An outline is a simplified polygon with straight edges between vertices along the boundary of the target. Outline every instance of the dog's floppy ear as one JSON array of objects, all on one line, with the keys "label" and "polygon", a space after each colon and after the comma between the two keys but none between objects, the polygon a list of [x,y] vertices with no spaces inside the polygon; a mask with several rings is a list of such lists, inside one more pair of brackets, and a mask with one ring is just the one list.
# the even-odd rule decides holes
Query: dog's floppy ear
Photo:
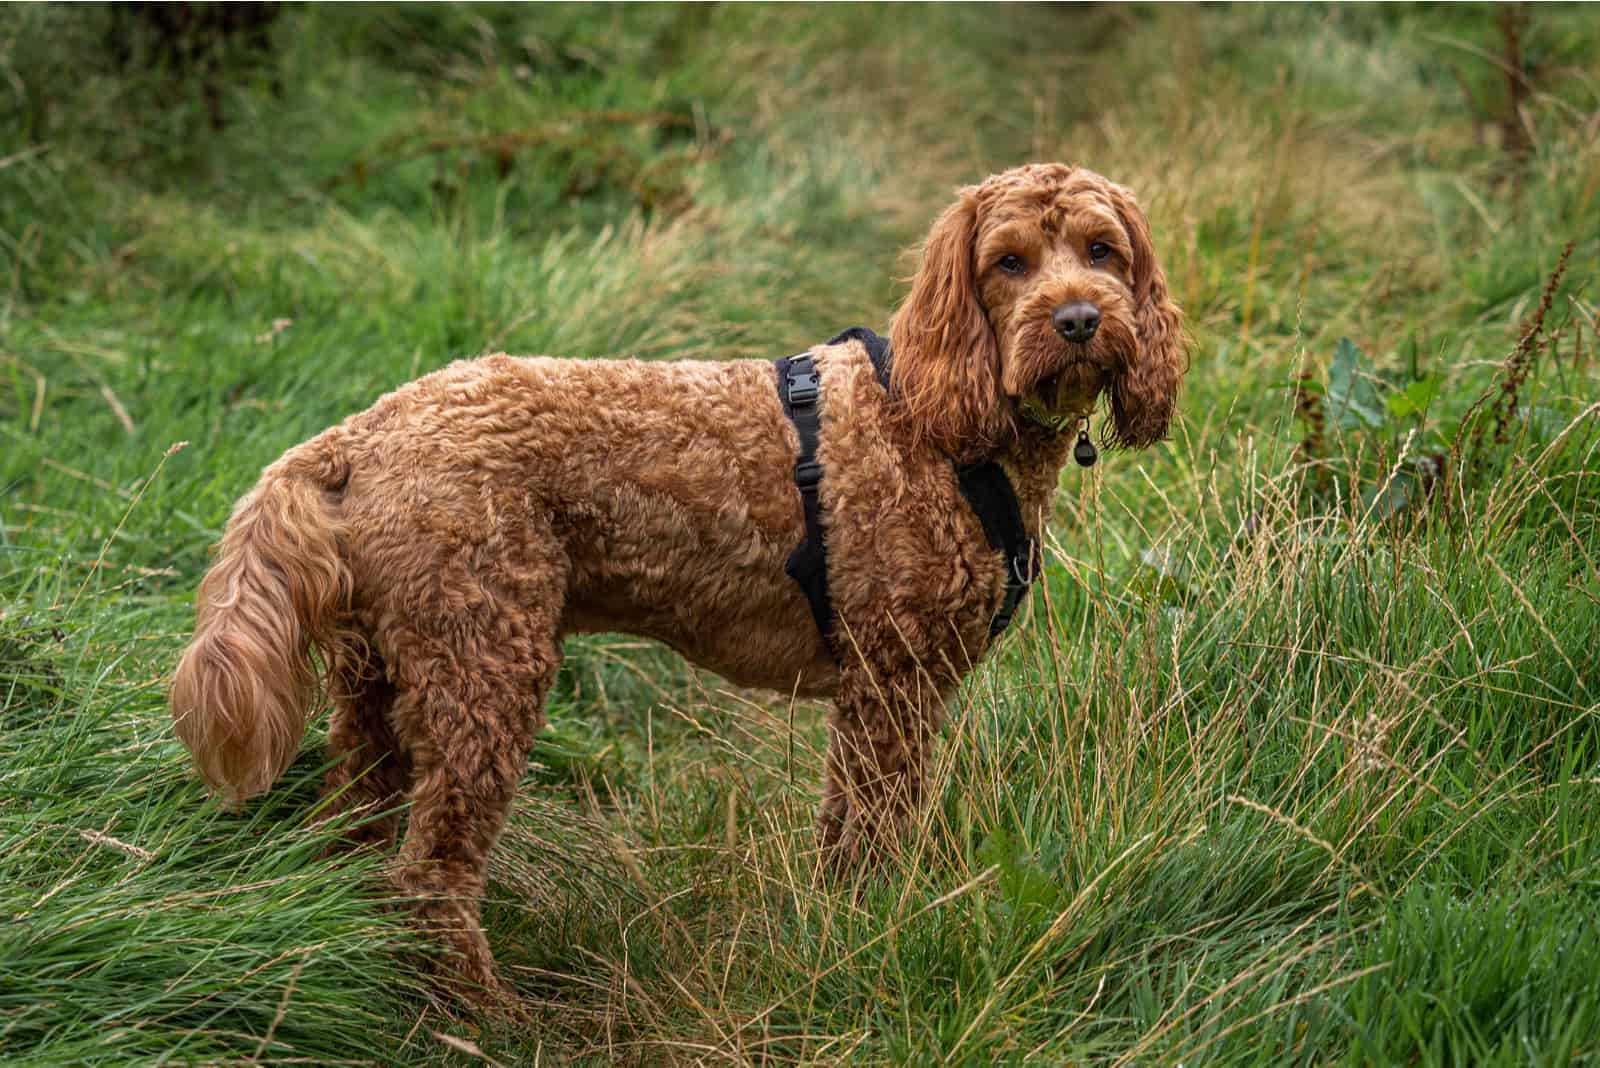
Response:
[{"label": "dog's floppy ear", "polygon": [[967,187],[935,223],[924,246],[921,266],[891,326],[892,367],[891,389],[916,436],[957,457],[979,453],[999,438],[1009,418],[1000,387],[998,345],[977,294],[974,261],[979,206],[976,187]]},{"label": "dog's floppy ear", "polygon": [[1145,447],[1163,439],[1175,407],[1179,383],[1188,365],[1181,310],[1171,299],[1164,274],[1156,258],[1148,223],[1130,192],[1113,183],[1112,196],[1132,246],[1135,314],[1139,345],[1135,358],[1114,377],[1111,389],[1112,443],[1124,447]]}]

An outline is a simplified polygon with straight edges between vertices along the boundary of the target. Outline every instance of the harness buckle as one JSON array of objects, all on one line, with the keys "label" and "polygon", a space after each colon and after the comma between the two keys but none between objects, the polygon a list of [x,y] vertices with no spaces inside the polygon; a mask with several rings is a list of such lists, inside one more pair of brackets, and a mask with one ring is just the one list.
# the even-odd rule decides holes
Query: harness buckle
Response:
[{"label": "harness buckle", "polygon": [[788,396],[791,406],[812,403],[818,398],[820,390],[820,375],[813,369],[798,371],[791,368],[788,374]]},{"label": "harness buckle", "polygon": [[822,466],[813,459],[797,462],[794,468],[794,478],[798,486],[803,490],[814,489],[820,482],[822,475]]}]

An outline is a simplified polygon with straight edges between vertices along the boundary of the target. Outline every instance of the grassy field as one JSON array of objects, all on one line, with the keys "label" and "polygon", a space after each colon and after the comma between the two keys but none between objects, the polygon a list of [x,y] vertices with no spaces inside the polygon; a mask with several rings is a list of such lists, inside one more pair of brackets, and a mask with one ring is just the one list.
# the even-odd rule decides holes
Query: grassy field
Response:
[{"label": "grassy field", "polygon": [[[286,10],[266,52],[225,55],[215,130],[196,74],[181,78],[111,9],[8,4],[0,14],[0,1063],[22,1065],[189,1063],[1600,1063],[1600,333],[1600,22],[1589,9],[1533,7],[1510,25],[1499,8],[548,7]],[[315,814],[321,726],[274,793],[238,814],[206,800],[168,726],[164,685],[192,620],[192,593],[231,504],[277,454],[415,375],[482,351],[655,357],[783,356],[855,323],[884,327],[913,262],[905,255],[956,185],[1029,158],[1080,161],[1136,189],[1196,340],[1180,418],[1165,446],[1063,473],[1046,582],[1001,649],[964,687],[940,754],[935,803],[912,862],[831,887],[812,883],[810,819],[820,770],[821,709],[735,690],[634,639],[575,639],[490,886],[489,940],[534,1017],[525,1028],[475,1021],[434,998],[375,858],[326,861]]]}]

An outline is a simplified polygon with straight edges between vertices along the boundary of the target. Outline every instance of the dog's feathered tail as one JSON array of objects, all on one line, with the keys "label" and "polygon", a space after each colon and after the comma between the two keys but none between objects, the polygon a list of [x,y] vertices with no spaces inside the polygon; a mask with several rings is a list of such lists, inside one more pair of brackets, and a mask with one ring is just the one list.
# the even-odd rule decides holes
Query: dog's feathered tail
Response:
[{"label": "dog's feathered tail", "polygon": [[257,486],[237,504],[225,530],[216,561],[199,584],[196,631],[177,667],[170,695],[175,728],[207,784],[233,802],[265,792],[294,758],[319,691],[319,678],[310,653],[314,644],[327,659],[339,639],[340,621],[351,595],[351,573],[341,554],[335,518],[329,508],[348,479],[349,467],[338,445],[342,436],[337,428],[291,451],[266,470]]}]

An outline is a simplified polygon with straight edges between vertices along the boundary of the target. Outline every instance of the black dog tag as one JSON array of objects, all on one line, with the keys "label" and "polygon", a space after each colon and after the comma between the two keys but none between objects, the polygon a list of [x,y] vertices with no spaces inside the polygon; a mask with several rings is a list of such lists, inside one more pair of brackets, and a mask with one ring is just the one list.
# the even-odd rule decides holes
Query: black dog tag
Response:
[{"label": "black dog tag", "polygon": [[1086,418],[1080,428],[1080,434],[1073,452],[1075,461],[1082,467],[1090,467],[1095,464],[1098,454],[1096,447],[1090,439],[1088,431],[1088,421]]}]

